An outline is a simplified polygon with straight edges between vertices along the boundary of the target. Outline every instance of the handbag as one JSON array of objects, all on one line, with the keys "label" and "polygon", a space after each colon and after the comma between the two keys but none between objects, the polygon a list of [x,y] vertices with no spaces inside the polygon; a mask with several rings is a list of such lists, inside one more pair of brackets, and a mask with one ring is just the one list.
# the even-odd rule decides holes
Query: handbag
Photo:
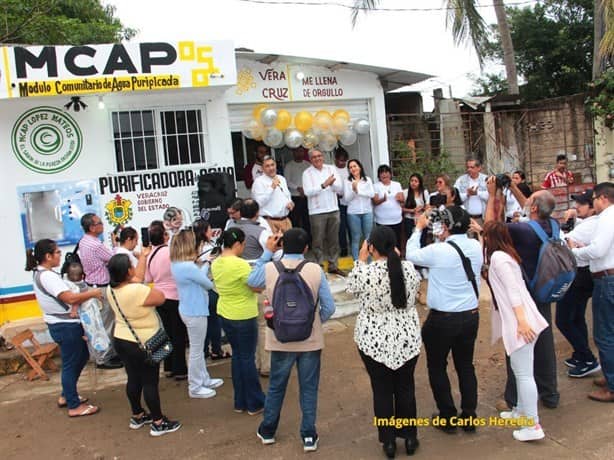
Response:
[{"label": "handbag", "polygon": [[156,312],[160,326],[154,335],[143,344],[127,319],[120,307],[114,292],[112,288],[109,288],[116,306],[132,334],[136,340],[139,347],[146,355],[145,362],[147,364],[153,366],[157,365],[171,354],[173,350],[172,344],[164,328],[161,323],[160,319]]}]

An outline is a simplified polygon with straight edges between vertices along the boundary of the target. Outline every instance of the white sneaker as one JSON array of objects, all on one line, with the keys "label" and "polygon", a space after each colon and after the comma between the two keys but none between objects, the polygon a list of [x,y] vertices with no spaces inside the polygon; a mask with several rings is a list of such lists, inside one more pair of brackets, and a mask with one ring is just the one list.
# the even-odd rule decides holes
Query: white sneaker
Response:
[{"label": "white sneaker", "polygon": [[216,396],[216,391],[213,389],[202,387],[196,392],[189,392],[189,396],[192,398],[202,398],[200,399],[210,398]]},{"label": "white sneaker", "polygon": [[540,440],[544,438],[545,434],[543,430],[539,424],[532,427],[527,427],[516,430],[513,431],[513,436],[515,440],[522,441],[529,441]]},{"label": "white sneaker", "polygon": [[504,411],[500,412],[500,418],[505,419],[514,419],[519,418],[519,414],[516,409],[517,408],[514,408],[510,411]]},{"label": "white sneaker", "polygon": [[208,381],[210,382],[204,386],[209,389],[214,389],[219,387],[223,385],[225,380],[217,378],[212,378]]}]

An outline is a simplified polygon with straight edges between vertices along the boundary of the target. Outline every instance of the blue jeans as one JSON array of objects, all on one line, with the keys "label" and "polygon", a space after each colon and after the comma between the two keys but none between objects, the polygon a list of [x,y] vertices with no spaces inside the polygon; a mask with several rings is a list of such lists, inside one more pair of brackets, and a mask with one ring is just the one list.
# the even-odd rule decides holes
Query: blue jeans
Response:
[{"label": "blue jeans", "polygon": [[300,430],[302,438],[317,436],[316,427],[317,398],[320,373],[321,350],[305,352],[291,352],[271,351],[271,366],[269,380],[269,387],[265,402],[264,417],[259,429],[260,433],[266,437],[273,437],[277,429],[283,402],[290,374],[295,362],[297,366],[300,398],[300,404],[302,412],[302,420]]},{"label": "blue jeans", "polygon": [[604,376],[607,383],[607,387],[610,391],[614,391],[614,276],[610,275],[599,279],[594,279],[594,288],[592,300],[593,310],[593,326],[594,340],[599,352],[599,357]]},{"label": "blue jeans", "polygon": [[367,213],[365,214],[347,214],[347,221],[351,237],[351,251],[353,259],[357,261],[361,239],[367,239],[371,232],[373,225],[373,213]]},{"label": "blue jeans", "polygon": [[231,320],[221,317],[222,325],[232,348],[231,368],[234,393],[234,409],[239,410],[246,410],[253,412],[260,410],[264,405],[265,397],[261,387],[255,363],[255,356],[258,334],[257,318],[245,320]]},{"label": "blue jeans", "polygon": [[48,329],[53,340],[59,345],[62,363],[61,379],[62,387],[62,396],[66,399],[68,409],[76,409],[80,404],[77,388],[77,382],[83,369],[87,363],[89,358],[89,354],[86,342],[83,338],[85,334],[80,323],[73,323],[65,322],[63,323],[48,324]]}]

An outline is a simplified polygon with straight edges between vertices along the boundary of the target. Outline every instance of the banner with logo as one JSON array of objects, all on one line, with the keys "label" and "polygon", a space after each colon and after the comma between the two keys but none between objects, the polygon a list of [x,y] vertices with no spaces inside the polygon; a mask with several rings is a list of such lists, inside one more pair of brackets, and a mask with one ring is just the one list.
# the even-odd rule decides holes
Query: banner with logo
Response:
[{"label": "banner with logo", "polygon": [[0,99],[8,98],[63,95],[75,95],[160,90],[184,88],[234,85],[236,81],[236,67],[233,43],[229,41],[196,42],[192,41],[162,42],[67,46],[0,47]]}]

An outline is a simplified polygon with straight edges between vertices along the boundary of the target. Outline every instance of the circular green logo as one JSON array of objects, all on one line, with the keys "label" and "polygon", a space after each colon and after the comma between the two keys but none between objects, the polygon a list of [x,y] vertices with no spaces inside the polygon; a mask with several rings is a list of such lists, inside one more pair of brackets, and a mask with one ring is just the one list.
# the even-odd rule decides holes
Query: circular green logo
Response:
[{"label": "circular green logo", "polygon": [[82,145],[82,133],[75,120],[68,114],[54,107],[39,107],[30,110],[21,115],[13,127],[11,135],[12,149],[18,160],[29,169],[39,173],[52,174],[65,170],[75,162],[81,153]]}]

